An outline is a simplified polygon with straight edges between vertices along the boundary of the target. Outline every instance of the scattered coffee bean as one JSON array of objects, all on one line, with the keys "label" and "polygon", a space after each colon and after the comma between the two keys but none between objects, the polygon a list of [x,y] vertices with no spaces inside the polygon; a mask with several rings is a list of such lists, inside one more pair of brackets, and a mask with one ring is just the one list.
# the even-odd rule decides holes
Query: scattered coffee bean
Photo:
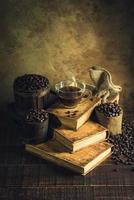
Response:
[{"label": "scattered coffee bean", "polygon": [[49,80],[45,77],[40,75],[32,74],[26,74],[24,75],[19,77],[15,79],[14,84],[14,89],[19,92],[31,92],[35,91],[34,92],[40,89],[45,89],[49,87]]},{"label": "scattered coffee bean", "polygon": [[75,116],[70,115],[69,118],[73,118]]},{"label": "scattered coffee bean", "polygon": [[30,110],[26,115],[25,121],[28,122],[44,122],[47,118],[48,120],[48,114],[45,110],[41,109],[37,110]]},{"label": "scattered coffee bean", "polygon": [[73,114],[70,114],[69,117],[72,118],[76,115]]},{"label": "scattered coffee bean", "polygon": [[122,111],[121,107],[116,103],[103,103],[105,104],[100,104],[100,105],[96,107],[96,110],[102,113],[107,117],[115,117],[120,115]]},{"label": "scattered coffee bean", "polygon": [[77,115],[75,114],[79,111],[76,110],[74,111],[70,111],[64,112],[68,115],[66,116],[72,118],[75,116]]},{"label": "scattered coffee bean", "polygon": [[112,159],[115,164],[121,163],[126,165],[130,165],[134,164],[134,133],[133,129],[130,124],[125,120],[122,125],[122,134],[114,135],[110,134],[108,140],[108,141],[114,145],[113,147],[113,151],[111,159]]},{"label": "scattered coffee bean", "polygon": [[78,111],[79,110],[75,110],[74,113],[77,113]]},{"label": "scattered coffee bean", "polygon": [[72,116],[75,116],[76,114],[77,113],[72,113]]},{"label": "scattered coffee bean", "polygon": [[69,114],[70,112],[71,111],[66,111],[65,114]]}]

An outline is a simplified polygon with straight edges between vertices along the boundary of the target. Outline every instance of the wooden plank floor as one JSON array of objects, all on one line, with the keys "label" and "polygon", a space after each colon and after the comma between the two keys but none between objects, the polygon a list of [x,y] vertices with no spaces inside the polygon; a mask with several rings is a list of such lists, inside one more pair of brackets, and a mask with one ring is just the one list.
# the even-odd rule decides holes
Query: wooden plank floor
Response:
[{"label": "wooden plank floor", "polygon": [[0,133],[1,137],[0,142],[0,200],[67,200],[130,200],[134,200],[134,166],[114,165],[110,159],[104,162],[94,170],[84,177],[77,174],[61,167],[58,167],[49,162],[35,157],[25,152],[23,147],[21,144],[21,132],[20,128],[15,125],[12,121],[3,117],[1,120],[0,129]]}]

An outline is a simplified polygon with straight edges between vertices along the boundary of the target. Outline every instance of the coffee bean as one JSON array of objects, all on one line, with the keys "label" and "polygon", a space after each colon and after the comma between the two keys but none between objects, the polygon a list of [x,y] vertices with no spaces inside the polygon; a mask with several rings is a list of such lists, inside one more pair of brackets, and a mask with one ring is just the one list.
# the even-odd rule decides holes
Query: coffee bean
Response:
[{"label": "coffee bean", "polygon": [[75,116],[76,114],[77,113],[72,113],[72,116]]},{"label": "coffee bean", "polygon": [[75,117],[72,115],[67,116],[70,118],[71,118]]},{"label": "coffee bean", "polygon": [[78,111],[79,110],[75,110],[74,113],[77,113]]},{"label": "coffee bean", "polygon": [[19,77],[15,79],[14,84],[14,89],[19,92],[31,92],[35,91],[34,92],[40,89],[45,89],[49,87],[49,80],[45,77],[40,75],[32,74],[26,74],[24,75]]},{"label": "coffee bean", "polygon": [[111,159],[112,159],[115,164],[121,163],[126,165],[130,165],[134,164],[134,132],[132,128],[129,123],[125,120],[124,120],[122,124],[122,134],[115,135],[109,134],[109,136],[108,141],[114,145],[113,147],[113,151]]},{"label": "coffee bean", "polygon": [[37,109],[39,110],[31,110],[27,112],[25,119],[26,122],[42,122],[46,120],[47,118],[48,120],[48,114],[45,110],[41,109]]},{"label": "coffee bean", "polygon": [[103,103],[105,104],[100,104],[100,105],[96,107],[96,110],[102,113],[107,117],[115,117],[120,115],[122,111],[121,107],[116,103]]},{"label": "coffee bean", "polygon": [[70,114],[70,111],[66,111],[65,114]]}]

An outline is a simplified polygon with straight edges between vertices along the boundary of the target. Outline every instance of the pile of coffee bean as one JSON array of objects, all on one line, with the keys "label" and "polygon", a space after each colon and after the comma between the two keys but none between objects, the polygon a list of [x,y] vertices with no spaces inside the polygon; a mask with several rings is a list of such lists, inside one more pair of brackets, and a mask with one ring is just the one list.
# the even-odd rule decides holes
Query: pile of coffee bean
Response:
[{"label": "pile of coffee bean", "polygon": [[130,123],[125,120],[124,119],[122,126],[122,134],[114,135],[110,134],[108,140],[108,141],[114,145],[113,147],[113,151],[111,159],[113,160],[115,164],[121,163],[123,164],[130,165],[134,164],[134,131]]},{"label": "pile of coffee bean", "polygon": [[45,77],[40,75],[32,74],[26,74],[24,75],[19,77],[15,79],[14,84],[14,89],[19,92],[31,92],[39,90],[39,89],[48,88],[49,84],[49,80]]},{"label": "pile of coffee bean", "polygon": [[66,116],[72,118],[76,116],[78,112],[78,110],[73,110],[75,111],[67,111],[65,112]]},{"label": "pile of coffee bean", "polygon": [[96,110],[102,113],[107,117],[114,117],[118,116],[122,113],[122,109],[121,108],[118,104],[114,102],[115,103],[107,103],[101,104],[96,107]]},{"label": "pile of coffee bean", "polygon": [[25,121],[27,122],[31,122],[29,123],[34,122],[44,122],[47,118],[48,120],[48,114],[45,110],[41,109],[37,109],[39,110],[30,110],[26,115]]}]

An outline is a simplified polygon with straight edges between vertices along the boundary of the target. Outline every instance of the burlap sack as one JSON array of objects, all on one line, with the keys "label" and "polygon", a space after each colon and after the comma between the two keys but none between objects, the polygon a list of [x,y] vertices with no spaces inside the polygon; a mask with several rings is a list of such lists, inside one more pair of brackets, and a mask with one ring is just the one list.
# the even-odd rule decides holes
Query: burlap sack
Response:
[{"label": "burlap sack", "polygon": [[99,123],[108,129],[110,133],[114,134],[112,135],[121,134],[122,132],[122,123],[123,113],[123,109],[120,115],[115,117],[107,117],[102,113],[96,110],[96,115]]},{"label": "burlap sack", "polygon": [[112,103],[116,102],[118,104],[119,103],[120,95],[118,93],[117,95],[107,100],[108,103]]}]

